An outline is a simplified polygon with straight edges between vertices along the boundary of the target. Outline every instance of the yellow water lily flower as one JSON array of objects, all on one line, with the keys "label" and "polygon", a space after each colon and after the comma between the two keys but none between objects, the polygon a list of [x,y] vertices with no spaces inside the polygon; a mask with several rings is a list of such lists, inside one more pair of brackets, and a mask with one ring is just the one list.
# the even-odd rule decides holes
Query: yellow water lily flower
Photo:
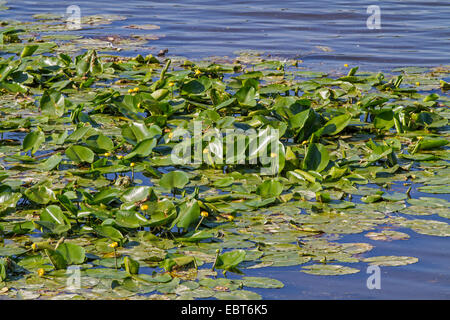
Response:
[{"label": "yellow water lily flower", "polygon": [[136,87],[132,90],[135,92],[139,92],[140,88],[139,90],[139,87]]},{"label": "yellow water lily flower", "polygon": [[420,86],[420,82],[416,82],[415,84],[416,86]]},{"label": "yellow water lily flower", "polygon": [[169,84],[169,87],[172,87],[176,84],[173,82],[169,82],[168,86]]},{"label": "yellow water lily flower", "polygon": [[111,242],[113,243],[109,244],[109,247],[113,248],[117,248],[118,247],[118,243],[116,242]]},{"label": "yellow water lily flower", "polygon": [[110,157],[111,155],[111,153],[107,152],[105,153],[104,154],[105,157]]},{"label": "yellow water lily flower", "polygon": [[200,75],[202,72],[198,69],[196,70],[195,71],[195,75]]},{"label": "yellow water lily flower", "polygon": [[349,67],[349,65],[348,64],[344,64],[344,67]]},{"label": "yellow water lily flower", "polygon": [[130,164],[130,167],[134,167],[135,165],[134,161],[133,163],[132,161]]},{"label": "yellow water lily flower", "polygon": [[228,215],[227,218],[227,220],[231,222],[234,221],[234,216],[230,215]]},{"label": "yellow water lily flower", "polygon": [[31,246],[32,250],[35,251],[39,248],[38,247],[36,243],[33,243]]},{"label": "yellow water lily flower", "polygon": [[202,217],[208,217],[208,215],[209,215],[207,211],[202,211],[201,214]]},{"label": "yellow water lily flower", "polygon": [[123,155],[117,155],[117,159],[121,160],[122,158],[123,160]]},{"label": "yellow water lily flower", "polygon": [[142,204],[140,207],[141,210],[144,211],[149,209],[147,208],[149,208],[147,204]]},{"label": "yellow water lily flower", "polygon": [[128,93],[130,94],[133,93],[133,89],[128,89]]},{"label": "yellow water lily flower", "polygon": [[38,276],[41,277],[45,274],[45,270],[43,268],[39,268],[37,271]]}]

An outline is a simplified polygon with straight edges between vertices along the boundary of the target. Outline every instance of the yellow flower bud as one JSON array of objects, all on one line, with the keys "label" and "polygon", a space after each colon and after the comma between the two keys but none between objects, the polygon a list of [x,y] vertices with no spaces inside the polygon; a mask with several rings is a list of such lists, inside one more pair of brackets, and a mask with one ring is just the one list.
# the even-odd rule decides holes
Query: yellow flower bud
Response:
[{"label": "yellow flower bud", "polygon": [[209,215],[207,211],[202,211],[201,214],[202,217],[208,217],[208,215]]},{"label": "yellow flower bud", "polygon": [[31,246],[32,250],[35,251],[38,249],[36,242],[35,244],[34,242]]},{"label": "yellow flower bud", "polygon": [[105,153],[104,154],[105,157],[110,157],[111,155],[111,153],[107,152]]},{"label": "yellow flower bud", "polygon": [[39,268],[37,271],[38,276],[41,277],[45,274],[45,270],[43,268]]},{"label": "yellow flower bud", "polygon": [[116,242],[112,242],[114,243],[109,244],[109,247],[113,248],[117,248],[118,247],[118,243]]},{"label": "yellow flower bud", "polygon": [[196,70],[195,71],[195,75],[200,75],[201,73],[202,72],[198,69]]},{"label": "yellow flower bud", "polygon": [[169,84],[169,87],[172,87],[176,84],[173,82],[169,82],[168,86]]},{"label": "yellow flower bud", "polygon": [[147,204],[142,204],[140,207],[141,210],[144,211],[149,209],[147,208],[149,208]]},{"label": "yellow flower bud", "polygon": [[420,86],[420,82],[416,82],[415,84],[416,86]]},{"label": "yellow flower bud", "polygon": [[344,64],[344,67],[349,67],[349,65],[348,64]]},{"label": "yellow flower bud", "polygon": [[138,92],[140,90],[139,87],[135,87],[133,90],[134,92]]},{"label": "yellow flower bud", "polygon": [[132,161],[130,164],[130,167],[134,167],[135,165],[134,161],[133,163]]},{"label": "yellow flower bud", "polygon": [[230,215],[228,215],[227,218],[227,220],[231,222],[234,221],[234,216]]},{"label": "yellow flower bud", "polygon": [[128,89],[128,93],[130,94],[133,93],[133,89]]},{"label": "yellow flower bud", "polygon": [[169,139],[172,139],[173,135],[173,134],[171,131],[168,135]]},{"label": "yellow flower bud", "polygon": [[123,156],[121,155],[117,155],[117,159],[121,160],[122,158],[123,160]]}]

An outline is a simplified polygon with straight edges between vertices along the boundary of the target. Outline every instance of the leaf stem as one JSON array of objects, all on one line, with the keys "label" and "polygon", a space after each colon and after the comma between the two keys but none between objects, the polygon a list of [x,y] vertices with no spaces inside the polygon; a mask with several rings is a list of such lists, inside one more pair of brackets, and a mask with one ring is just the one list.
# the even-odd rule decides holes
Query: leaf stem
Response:
[{"label": "leaf stem", "polygon": [[203,221],[204,219],[204,217],[202,216],[199,222],[194,231],[198,231],[197,230]]},{"label": "leaf stem", "polygon": [[217,249],[216,251],[216,255],[215,260],[212,267],[212,271],[214,271],[219,257],[220,251],[220,249]]}]

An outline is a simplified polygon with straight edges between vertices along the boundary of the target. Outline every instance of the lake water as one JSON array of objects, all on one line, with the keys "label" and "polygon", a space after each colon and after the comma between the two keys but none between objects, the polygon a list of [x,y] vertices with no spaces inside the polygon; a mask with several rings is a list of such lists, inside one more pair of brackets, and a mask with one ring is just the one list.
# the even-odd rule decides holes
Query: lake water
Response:
[{"label": "lake water", "polygon": [[[298,1],[236,1],[139,1],[135,0],[119,2],[98,0],[94,1],[19,1],[8,2],[10,10],[0,12],[0,19],[30,20],[32,14],[49,12],[64,14],[68,5],[77,4],[81,9],[82,15],[103,14],[120,14],[129,18],[92,30],[76,31],[85,36],[126,34],[131,31],[122,27],[132,24],[152,24],[160,26],[159,30],[144,31],[131,30],[135,33],[151,33],[161,38],[148,44],[148,52],[138,52],[144,55],[168,48],[170,54],[196,59],[212,56],[234,56],[236,51],[250,49],[288,58],[296,57],[304,61],[303,66],[310,70],[344,70],[343,64],[359,65],[362,70],[386,70],[402,66],[434,66],[450,64],[450,2],[442,1]],[[335,277],[327,277],[310,275],[300,272],[300,267],[268,268],[245,271],[248,276],[270,276],[285,282],[285,288],[278,290],[256,289],[265,299],[369,299],[373,298],[392,299],[450,299],[450,259],[448,238],[420,235],[408,229],[398,229],[412,236],[409,240],[388,242],[370,240],[362,234],[344,236],[338,241],[347,242],[367,242],[373,245],[372,255],[407,255],[419,258],[419,263],[401,267],[381,267],[381,290],[369,290],[366,286],[367,275],[362,263],[354,266],[363,269],[359,274]],[[369,29],[366,24],[369,15],[366,10],[371,5],[378,5],[380,9],[380,29]],[[412,196],[440,196],[420,193],[412,189]],[[433,215],[426,218],[448,222],[448,220]],[[449,195],[439,195],[450,201]]]},{"label": "lake water", "polygon": [[[68,5],[79,5],[82,15],[103,14],[119,14],[129,18],[124,21],[118,21],[95,30],[79,31],[83,35],[103,35],[126,34],[131,31],[122,27],[131,24],[152,24],[160,26],[160,30],[131,30],[136,33],[151,33],[161,36],[160,40],[151,42],[149,51],[155,53],[167,47],[170,54],[198,58],[212,56],[233,56],[237,50],[253,49],[289,58],[297,57],[303,60],[305,67],[324,70],[343,68],[343,64],[358,65],[364,69],[376,71],[401,66],[435,66],[450,63],[450,2],[417,0],[409,1],[329,1],[325,0],[307,1],[296,0],[274,1],[249,0],[209,1],[201,0],[155,1],[133,0],[124,2],[99,0],[95,1],[78,0],[74,1],[32,1],[18,0],[7,3],[11,10],[0,12],[0,16],[22,20],[30,20],[32,14],[49,12],[64,14]],[[366,22],[371,15],[366,9],[374,4],[380,8],[380,29],[369,29]]]}]

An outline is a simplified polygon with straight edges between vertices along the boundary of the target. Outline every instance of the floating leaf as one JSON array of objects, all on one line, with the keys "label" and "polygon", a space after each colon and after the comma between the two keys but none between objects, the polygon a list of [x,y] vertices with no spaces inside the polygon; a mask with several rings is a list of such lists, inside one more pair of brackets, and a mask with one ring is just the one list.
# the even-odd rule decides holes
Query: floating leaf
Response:
[{"label": "floating leaf", "polygon": [[138,143],[132,151],[123,158],[128,159],[130,159],[136,156],[143,157],[150,155],[153,149],[156,145],[156,140],[154,139],[145,139]]},{"label": "floating leaf", "polygon": [[196,222],[197,222],[199,217],[200,217],[200,207],[198,203],[199,202],[194,200],[189,203],[185,204],[184,204],[180,207],[178,216],[177,217],[172,223],[172,227],[176,226],[179,228],[187,229]]},{"label": "floating leaf", "polygon": [[370,232],[365,235],[367,237],[373,240],[385,241],[400,240],[405,240],[409,238],[408,234],[396,231],[388,230],[384,230],[380,232]]},{"label": "floating leaf", "polygon": [[27,198],[32,201],[39,204],[48,204],[49,202],[56,201],[56,197],[55,194],[52,189],[51,189],[45,184],[39,184],[41,185],[36,185],[26,190],[25,191],[24,193]]},{"label": "floating leaf", "polygon": [[242,278],[243,282],[243,285],[247,287],[260,288],[280,288],[284,287],[284,284],[278,280],[264,277],[244,277]]},{"label": "floating leaf", "polygon": [[326,168],[329,162],[329,153],[327,149],[321,144],[311,143],[308,147],[306,153],[303,163],[303,169],[315,171],[320,172]]},{"label": "floating leaf", "polygon": [[172,171],[168,173],[163,175],[159,182],[161,186],[167,189],[182,188],[189,182],[189,178],[187,174],[181,171]]},{"label": "floating leaf", "polygon": [[53,90],[45,90],[40,100],[39,104],[43,114],[56,118],[63,116],[65,112],[66,107],[69,103],[61,93],[57,91]]},{"label": "floating leaf", "polygon": [[94,160],[94,156],[95,156],[94,152],[90,149],[86,147],[78,145],[73,145],[66,150],[66,156],[71,160],[78,164],[84,162],[92,163]]},{"label": "floating leaf", "polygon": [[337,116],[330,119],[322,128],[317,131],[317,136],[324,135],[335,135],[337,134],[346,128],[349,123],[350,123],[351,117],[350,115],[345,114],[343,115]]},{"label": "floating leaf", "polygon": [[222,300],[260,300],[261,296],[258,294],[254,292],[245,290],[235,290],[237,291],[225,292],[221,292],[217,293],[214,295],[217,299]]},{"label": "floating leaf", "polygon": [[106,226],[99,226],[95,228],[95,230],[99,235],[110,238],[113,241],[119,241],[124,238],[123,237],[122,233],[114,227],[105,225]]},{"label": "floating leaf", "polygon": [[388,130],[394,126],[394,114],[392,110],[389,110],[378,113],[374,120],[374,127],[381,130]]},{"label": "floating leaf", "polygon": [[71,223],[67,217],[62,211],[60,207],[55,205],[51,205],[43,209],[40,215],[40,219],[39,224],[51,230],[52,233],[60,234],[67,231],[71,229]]},{"label": "floating leaf", "polygon": [[139,272],[139,262],[127,256],[125,256],[123,264],[124,262],[125,270],[131,275],[138,274]]},{"label": "floating leaf", "polygon": [[276,197],[280,195],[282,193],[283,189],[283,185],[279,182],[275,180],[267,180],[258,186],[257,193],[261,195],[264,198]]},{"label": "floating leaf", "polygon": [[50,171],[54,169],[62,160],[63,159],[61,155],[59,154],[54,154],[44,161],[37,166],[39,170],[46,171]]},{"label": "floating leaf", "polygon": [[78,245],[70,243],[62,243],[64,244],[60,244],[56,250],[57,251],[63,256],[68,265],[77,264],[81,264],[85,261],[86,257],[85,256],[85,249],[82,247]]},{"label": "floating leaf", "polygon": [[324,264],[312,264],[314,265],[304,266],[301,271],[305,273],[316,275],[342,275],[358,273],[361,270],[354,268],[348,267],[340,265]]},{"label": "floating leaf", "polygon": [[362,261],[370,263],[371,265],[386,266],[401,266],[411,264],[418,262],[418,259],[414,257],[398,256],[379,256],[375,257],[371,257],[365,259]]},{"label": "floating leaf", "polygon": [[39,127],[38,130],[31,132],[24,138],[22,146],[24,153],[30,150],[33,155],[39,148],[44,141],[45,143],[45,135],[42,130]]},{"label": "floating leaf", "polygon": [[239,273],[241,273],[237,267],[240,263],[244,261],[245,257],[246,254],[244,250],[235,250],[237,251],[233,251],[227,252],[218,256],[215,266],[215,268],[220,269],[224,269],[224,271],[229,271]]},{"label": "floating leaf", "polygon": [[45,249],[45,252],[52,264],[56,270],[63,269],[67,268],[67,262],[62,254],[58,251],[50,249]]}]

